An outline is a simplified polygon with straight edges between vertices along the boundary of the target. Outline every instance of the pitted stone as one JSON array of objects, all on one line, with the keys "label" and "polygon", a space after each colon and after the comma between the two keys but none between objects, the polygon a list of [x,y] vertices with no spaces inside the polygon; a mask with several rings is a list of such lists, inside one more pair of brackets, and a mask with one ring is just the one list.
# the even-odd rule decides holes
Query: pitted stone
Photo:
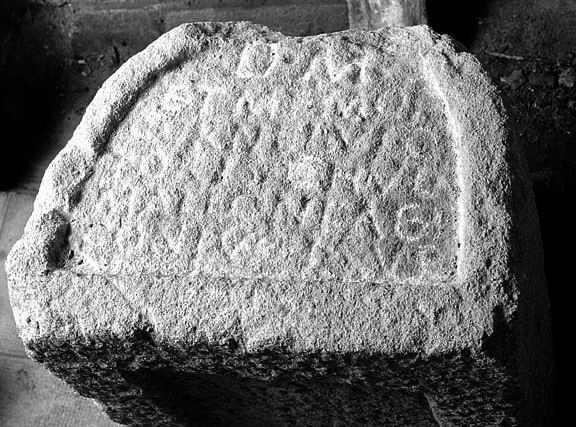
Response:
[{"label": "pitted stone", "polygon": [[[393,61],[385,72],[379,68],[389,60],[390,52],[373,46],[355,44],[343,35],[296,40],[285,39],[267,44],[260,40],[244,43],[224,43],[205,51],[158,77],[142,94],[112,134],[91,178],[84,183],[79,202],[71,213],[70,246],[75,255],[70,268],[78,273],[131,274],[176,274],[193,272],[229,277],[390,282],[444,280],[453,275],[456,263],[456,189],[454,149],[442,108],[414,64]],[[213,73],[225,63],[231,73]],[[288,70],[294,70],[289,85],[284,82]],[[384,100],[393,100],[399,104],[390,110]]]},{"label": "pitted stone", "polygon": [[[513,396],[524,393],[527,402],[546,399],[537,393],[547,388],[546,305],[535,306],[535,301],[546,301],[532,196],[497,94],[476,61],[424,27],[347,32],[294,39],[252,24],[187,24],[167,34],[125,64],[100,90],[73,137],[46,173],[24,236],[9,255],[8,270],[15,316],[28,352],[84,394],[100,400],[113,418],[126,423],[164,425],[197,423],[211,425],[324,425],[339,421],[349,425],[476,425],[515,424],[538,418],[527,403],[518,403]],[[246,409],[251,396],[260,396],[258,410]],[[174,401],[166,400],[172,389],[180,390]],[[188,410],[186,401],[198,402],[198,410]],[[327,395],[343,402],[336,408]]]}]

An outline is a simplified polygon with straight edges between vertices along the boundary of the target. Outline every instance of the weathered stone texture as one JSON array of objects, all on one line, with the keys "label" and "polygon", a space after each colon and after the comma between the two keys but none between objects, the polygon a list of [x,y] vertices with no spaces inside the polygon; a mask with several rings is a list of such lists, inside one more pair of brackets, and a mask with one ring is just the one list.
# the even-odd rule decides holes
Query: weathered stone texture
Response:
[{"label": "weathered stone texture", "polygon": [[376,50],[339,40],[318,38],[301,41],[289,39],[273,45],[262,41],[229,44],[199,55],[167,74],[143,94],[112,135],[91,179],[87,181],[75,210],[69,247],[84,264],[73,268],[79,271],[97,271],[107,275],[130,274],[179,274],[192,271],[218,277],[358,281],[385,282],[411,278],[418,281],[440,280],[453,272],[455,259],[456,185],[453,153],[441,107],[435,104],[422,79],[409,64],[396,63]]},{"label": "weathered stone texture", "polygon": [[469,54],[456,52],[450,41],[423,27],[346,32],[294,39],[252,24],[232,24],[188,24],[173,30],[126,63],[100,90],[73,137],[47,171],[26,232],[9,256],[8,271],[15,316],[29,354],[84,394],[98,399],[113,419],[133,425],[333,425],[541,425],[546,414],[550,367],[547,343],[547,305],[535,213],[521,158],[510,136],[499,99],[477,62]]}]

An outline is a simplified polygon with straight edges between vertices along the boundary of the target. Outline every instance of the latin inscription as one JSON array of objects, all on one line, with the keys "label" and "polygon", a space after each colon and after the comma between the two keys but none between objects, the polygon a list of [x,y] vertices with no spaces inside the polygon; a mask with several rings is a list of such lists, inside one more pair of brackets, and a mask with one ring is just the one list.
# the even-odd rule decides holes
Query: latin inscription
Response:
[{"label": "latin inscription", "polygon": [[116,130],[73,215],[71,245],[83,259],[82,268],[105,269],[117,274],[135,274],[130,258],[149,259],[150,273],[171,274],[194,271],[226,277],[256,277],[326,279],[381,282],[418,281],[442,278],[454,269],[456,253],[456,196],[453,150],[439,102],[433,98],[417,71],[376,49],[342,40],[320,38],[267,44],[260,41],[241,46],[231,44],[200,56],[165,74],[145,92]]}]

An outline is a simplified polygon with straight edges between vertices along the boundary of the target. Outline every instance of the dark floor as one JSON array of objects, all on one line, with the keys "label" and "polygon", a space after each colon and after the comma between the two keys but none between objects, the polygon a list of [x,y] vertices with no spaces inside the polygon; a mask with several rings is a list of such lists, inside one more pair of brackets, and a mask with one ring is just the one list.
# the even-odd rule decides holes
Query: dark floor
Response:
[{"label": "dark floor", "polygon": [[[66,143],[100,84],[128,58],[162,33],[182,22],[198,20],[253,20],[289,34],[303,35],[346,29],[347,21],[345,0],[196,0],[192,1],[122,0],[0,0],[0,129],[0,260],[2,265],[11,246],[21,233],[45,169],[54,156]],[[569,278],[574,254],[574,225],[570,205],[576,194],[576,0],[428,0],[430,24],[438,31],[451,34],[477,55],[501,90],[525,151],[534,182],[546,259],[549,292],[552,302],[558,390],[569,390],[568,335],[572,324]],[[26,359],[16,333],[8,301],[3,264],[0,273],[0,426],[112,426],[92,402],[76,396],[44,370]],[[571,403],[568,394],[557,392],[556,426],[563,425]]]},{"label": "dark floor", "polygon": [[96,427],[109,427],[116,426],[96,406],[94,402],[77,395],[63,383],[55,378],[47,371],[26,357],[22,344],[18,337],[8,299],[4,263],[6,255],[13,244],[21,235],[26,221],[32,210],[35,192],[21,190],[17,192],[0,192],[0,404],[0,425],[7,427],[54,427],[71,427],[75,426]]}]

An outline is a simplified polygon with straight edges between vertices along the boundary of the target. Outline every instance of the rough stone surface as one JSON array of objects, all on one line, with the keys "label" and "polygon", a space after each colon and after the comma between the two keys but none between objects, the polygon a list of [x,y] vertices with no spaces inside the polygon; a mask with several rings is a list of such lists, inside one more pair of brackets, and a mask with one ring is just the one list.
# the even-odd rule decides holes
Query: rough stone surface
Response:
[{"label": "rough stone surface", "polygon": [[168,33],[126,63],[99,91],[69,143],[47,170],[26,231],[8,257],[7,268],[15,318],[28,353],[84,395],[96,398],[115,421],[136,425],[545,425],[549,412],[549,375],[548,308],[536,214],[524,164],[511,135],[498,95],[475,59],[425,27],[346,32],[294,39],[253,24],[186,24]]}]

